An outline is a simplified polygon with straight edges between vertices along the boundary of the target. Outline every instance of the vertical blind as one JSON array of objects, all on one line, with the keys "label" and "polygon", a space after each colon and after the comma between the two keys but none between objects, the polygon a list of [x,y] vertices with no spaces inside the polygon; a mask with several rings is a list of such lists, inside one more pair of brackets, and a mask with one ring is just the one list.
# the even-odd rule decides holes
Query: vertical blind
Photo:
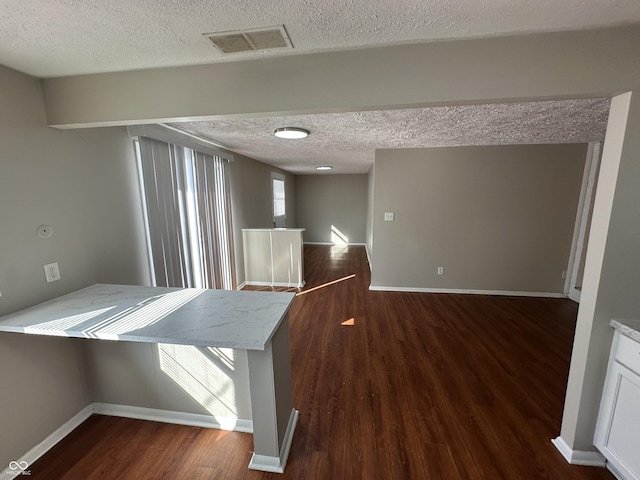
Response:
[{"label": "vertical blind", "polygon": [[185,147],[145,137],[139,137],[139,150],[143,195],[145,200],[152,272],[156,286],[231,289],[235,289],[235,273],[233,267],[233,256],[230,202],[223,158],[207,154]]}]

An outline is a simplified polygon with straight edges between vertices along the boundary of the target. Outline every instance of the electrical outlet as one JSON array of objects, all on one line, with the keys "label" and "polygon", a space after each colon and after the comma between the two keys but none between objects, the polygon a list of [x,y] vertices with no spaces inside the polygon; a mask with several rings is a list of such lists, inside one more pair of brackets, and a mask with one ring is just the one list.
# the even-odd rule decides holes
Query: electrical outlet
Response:
[{"label": "electrical outlet", "polygon": [[567,271],[562,271],[561,277],[562,279],[566,279],[567,273]]},{"label": "electrical outlet", "polygon": [[437,275],[444,275],[444,268],[445,267],[441,266],[437,268]]},{"label": "electrical outlet", "polygon": [[44,265],[45,276],[48,283],[60,280],[60,276],[59,269],[57,262]]},{"label": "electrical outlet", "polygon": [[394,213],[392,212],[385,212],[384,215],[384,221],[394,221]]}]

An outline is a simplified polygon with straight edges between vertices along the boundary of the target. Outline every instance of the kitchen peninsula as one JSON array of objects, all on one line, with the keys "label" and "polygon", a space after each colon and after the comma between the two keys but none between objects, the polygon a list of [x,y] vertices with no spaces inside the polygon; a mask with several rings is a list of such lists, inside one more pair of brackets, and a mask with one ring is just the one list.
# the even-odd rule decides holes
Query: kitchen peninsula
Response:
[{"label": "kitchen peninsula", "polygon": [[131,342],[184,345],[199,347],[245,350],[248,358],[248,380],[250,394],[254,452],[248,468],[273,472],[283,472],[285,467],[298,415],[292,404],[288,312],[294,298],[293,293],[255,292],[242,292],[204,289],[188,289],[98,284],[0,318],[0,332],[5,332]]}]

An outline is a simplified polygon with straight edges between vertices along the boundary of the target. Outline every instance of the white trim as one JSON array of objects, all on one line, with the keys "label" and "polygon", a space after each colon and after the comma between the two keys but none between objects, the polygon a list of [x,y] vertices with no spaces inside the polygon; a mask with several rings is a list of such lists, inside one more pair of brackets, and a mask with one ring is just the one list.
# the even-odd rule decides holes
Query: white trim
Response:
[{"label": "white trim", "polygon": [[244,282],[238,286],[237,285],[237,289],[238,291],[242,290],[246,285],[247,287],[247,283],[246,281]]},{"label": "white trim", "polygon": [[220,146],[191,134],[188,134],[178,129],[162,124],[155,124],[151,125],[132,125],[127,127],[129,136],[134,137],[144,136],[167,143],[174,144],[184,147],[190,148],[199,152],[221,157],[230,162],[234,162],[234,156],[230,153],[220,148]]},{"label": "white trim", "polygon": [[249,433],[253,433],[253,425],[251,420],[242,419],[238,419],[231,417],[216,417],[209,415],[197,414],[141,407],[106,403],[93,403],[93,413],[97,414],[120,417],[153,421],[167,423],[216,429]]},{"label": "white trim", "polygon": [[[222,144],[198,136],[178,128],[165,123],[161,123],[157,124],[164,128],[168,129],[195,141],[199,144],[203,144],[207,146],[213,147],[216,149],[222,149],[226,151],[232,151],[230,148]],[[235,161],[235,159],[232,155],[231,157],[226,159],[231,162]],[[223,156],[222,154],[217,156]]]},{"label": "white trim", "polygon": [[510,291],[494,290],[459,289],[439,288],[400,287],[379,286],[370,285],[369,290],[374,291],[408,292],[421,293],[436,293],[459,294],[489,295],[510,296],[534,297],[553,298],[567,298],[567,295],[563,293],[545,292]]},{"label": "white trim", "polygon": [[283,439],[283,443],[281,447],[281,452],[280,457],[282,462],[283,470],[287,463],[291,445],[293,440],[293,437],[299,416],[299,411],[293,408],[292,410],[285,434]]},{"label": "white trim", "polygon": [[360,243],[356,242],[354,243],[350,242],[343,244],[339,244],[332,242],[310,242],[306,241],[305,240],[304,245],[317,245],[338,246],[364,246],[366,249],[366,244],[364,243]]},{"label": "white trim", "polygon": [[581,291],[577,289],[573,288],[569,291],[568,298],[570,299],[577,303],[580,303],[581,295]]},{"label": "white trim", "polygon": [[[582,179],[581,187],[574,225],[570,253],[566,273],[564,287],[565,293],[570,293],[572,280],[576,275],[575,271],[577,266],[576,263],[579,263],[579,259],[582,252],[578,252],[578,245],[581,234],[581,227],[583,219],[583,213],[585,206],[589,184],[589,173],[591,169],[593,156],[594,143],[589,143],[584,165]],[[578,262],[575,261],[578,257]]]},{"label": "white trim", "polygon": [[368,263],[369,269],[371,273],[372,270],[371,258],[370,254],[369,249],[366,243],[364,245]]},{"label": "white trim", "polygon": [[140,196],[139,198],[142,208],[142,219],[141,219],[145,234],[145,239],[147,263],[150,284],[157,287],[156,282],[155,269],[153,260],[151,242],[151,236],[149,226],[149,219],[144,182],[142,163],[142,156],[141,152],[140,141],[138,137],[134,137],[133,139],[138,179],[139,191]]},{"label": "white trim", "polygon": [[244,286],[260,286],[279,287],[296,288],[300,288],[305,287],[306,281],[304,281],[300,284],[293,285],[289,283],[285,282],[277,282],[249,281],[244,282]]},{"label": "white trim", "polygon": [[[279,172],[271,171],[271,205],[272,217],[274,229],[278,229],[286,227],[286,217],[287,207],[286,188],[287,184],[285,175]],[[274,179],[283,182],[284,206],[284,214],[279,216],[275,216],[275,202]],[[270,237],[272,231],[270,229]],[[272,250],[272,256],[273,254],[273,248]]]},{"label": "white trim", "polygon": [[580,301],[580,291],[575,288],[580,265],[582,257],[586,255],[585,237],[587,236],[587,227],[591,210],[591,206],[594,201],[597,185],[602,146],[600,142],[589,143],[582,184],[579,203],[577,211],[573,237],[571,251],[565,284],[565,292],[570,293],[569,298],[579,303]]},{"label": "white trim", "polygon": [[299,415],[299,411],[293,408],[292,410],[280,450],[280,457],[259,455],[254,452],[248,467],[250,469],[278,473],[283,473],[286,466],[295,429]]},{"label": "white trim", "polygon": [[607,464],[605,457],[597,451],[588,451],[572,450],[560,435],[551,441],[569,464],[576,465],[604,467],[608,465]]},{"label": "white trim", "polygon": [[614,477],[618,480],[628,480],[627,478],[610,463],[607,463],[606,467]]},{"label": "white trim", "polygon": [[[31,449],[20,458],[13,460],[19,463],[25,462],[29,466],[34,463],[93,414],[92,403],[81,410],[42,441]],[[12,479],[23,475],[23,471],[19,470],[15,471],[7,467],[2,473],[2,478]]]}]

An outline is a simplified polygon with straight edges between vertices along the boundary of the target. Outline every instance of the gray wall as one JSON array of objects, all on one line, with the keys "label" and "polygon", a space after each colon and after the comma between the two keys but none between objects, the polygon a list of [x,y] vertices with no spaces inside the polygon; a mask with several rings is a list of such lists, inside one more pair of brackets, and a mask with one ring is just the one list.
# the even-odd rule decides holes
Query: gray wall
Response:
[{"label": "gray wall", "polygon": [[235,161],[229,164],[229,169],[234,237],[235,263],[237,282],[240,286],[245,280],[242,232],[242,228],[273,228],[271,173],[275,172],[285,175],[286,227],[295,227],[296,209],[296,177],[277,168],[238,154],[234,154]]},{"label": "gray wall", "polygon": [[[565,283],[561,272],[567,269],[587,145],[533,145],[387,150],[376,151],[373,221],[374,239],[372,286],[562,293]],[[395,212],[394,222],[384,222],[384,212]],[[437,276],[437,266],[444,266],[444,275]]]},{"label": "gray wall", "polygon": [[[172,411],[190,414],[215,416],[219,422],[237,419],[252,420],[248,378],[247,352],[241,350],[221,349],[179,345],[97,341],[83,341],[82,356],[92,401],[97,402]],[[224,354],[224,362],[220,351]]]},{"label": "gray wall", "polygon": [[[140,260],[138,247],[144,246],[140,220],[135,213],[139,201],[131,187],[129,162],[133,160],[133,150],[124,128],[77,132],[57,131],[46,126],[39,81],[0,66],[0,259],[0,314],[6,314],[97,282],[143,283],[147,280],[145,262]],[[46,338],[4,333],[0,336],[0,447],[0,470],[40,442],[89,403],[90,393],[84,378],[76,340],[61,338]],[[45,283],[43,263],[59,262],[61,281]],[[54,235],[48,239],[38,238],[35,231],[39,224],[50,224]]]},{"label": "gray wall", "polygon": [[637,206],[640,202],[639,136],[640,104],[630,93],[640,91],[640,67],[636,50],[628,46],[640,44],[640,26],[635,25],[618,28],[396,46],[189,67],[148,70],[45,80],[44,87],[48,123],[60,125],[104,126],[151,119],[172,119],[202,116],[334,111],[525,100],[586,96],[621,95],[612,109],[618,121],[610,123],[605,143],[588,253],[561,435],[570,448],[592,450],[594,411],[599,403],[611,336],[608,320],[613,317],[640,315],[640,298],[634,290],[640,282],[640,252],[624,247],[640,244],[640,224]]},{"label": "gray wall", "polygon": [[348,243],[365,243],[366,235],[367,200],[367,175],[298,175],[296,179],[297,194],[296,199],[296,227],[305,228],[304,237],[304,242],[333,242],[332,226],[348,239]]},{"label": "gray wall", "polygon": [[[0,66],[0,224],[0,316],[98,282],[149,285],[150,281],[136,166],[132,142],[124,127],[63,131],[46,127],[39,81]],[[228,373],[232,397],[224,399],[236,412],[228,412],[223,405],[209,402],[205,408],[160,367],[158,346],[153,345],[42,337],[2,333],[0,337],[0,384],[7,386],[0,389],[0,431],[12,434],[0,436],[0,466],[19,458],[92,401],[180,411],[251,419],[246,368],[246,355],[238,354],[234,372]],[[237,261],[242,266],[242,227],[271,226],[271,171],[280,171],[262,163],[238,155],[230,167]],[[286,173],[287,223],[292,227],[295,216],[295,176]],[[42,265],[53,261],[59,262],[61,281],[49,284],[45,282]],[[39,239],[34,231],[39,224],[51,224],[54,233],[50,239]],[[218,375],[215,359],[206,363],[213,375]],[[244,274],[243,266],[239,271],[240,282]]]}]

